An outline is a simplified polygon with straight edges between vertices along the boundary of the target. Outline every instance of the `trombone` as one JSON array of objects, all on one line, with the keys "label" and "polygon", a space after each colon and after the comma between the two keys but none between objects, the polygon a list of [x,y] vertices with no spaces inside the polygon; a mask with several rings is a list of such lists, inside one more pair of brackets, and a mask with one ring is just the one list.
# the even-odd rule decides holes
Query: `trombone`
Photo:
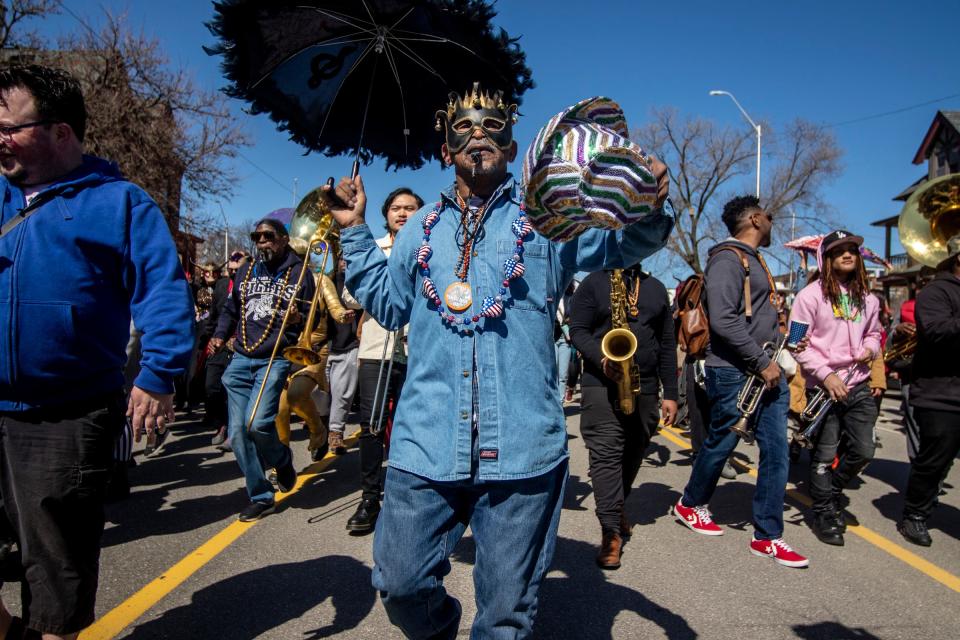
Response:
[{"label": "trombone", "polygon": [[[321,263],[321,274],[325,269],[331,251],[335,252],[339,236],[339,228],[331,212],[332,197],[318,187],[306,195],[298,205],[290,225],[291,236],[308,240],[308,245],[301,270],[295,286],[295,291],[300,291],[305,274],[309,271],[308,264],[310,254],[316,252],[323,256]],[[311,347],[310,337],[315,317],[321,288],[318,284],[315,288],[304,328],[296,345],[285,348],[283,354],[284,358],[297,364],[305,365],[316,364],[321,358]],[[297,302],[296,296],[293,296],[284,314],[263,379],[247,424],[247,431],[251,430],[274,362],[292,310]]]}]

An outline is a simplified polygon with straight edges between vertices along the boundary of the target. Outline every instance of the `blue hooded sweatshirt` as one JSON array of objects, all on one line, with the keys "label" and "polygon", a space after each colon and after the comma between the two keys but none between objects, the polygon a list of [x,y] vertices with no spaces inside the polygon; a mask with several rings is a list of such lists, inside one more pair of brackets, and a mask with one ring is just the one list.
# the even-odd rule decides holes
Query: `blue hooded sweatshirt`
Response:
[{"label": "blue hooded sweatshirt", "polygon": [[[145,390],[158,393],[172,393],[174,377],[186,369],[193,346],[194,315],[189,291],[167,224],[159,208],[142,189],[123,179],[114,163],[85,155],[81,166],[37,193],[28,209],[37,211],[9,232],[0,236],[0,411],[20,411],[81,400],[122,389],[131,314],[136,327],[143,332],[141,370],[133,384]],[[28,205],[21,189],[0,176],[0,227],[16,216]]]}]

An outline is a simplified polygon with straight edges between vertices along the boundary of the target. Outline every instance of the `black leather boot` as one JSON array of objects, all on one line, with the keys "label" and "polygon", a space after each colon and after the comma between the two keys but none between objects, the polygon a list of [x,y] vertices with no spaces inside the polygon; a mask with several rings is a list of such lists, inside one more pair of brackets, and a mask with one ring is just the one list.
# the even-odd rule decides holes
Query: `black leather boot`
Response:
[{"label": "black leather boot", "polygon": [[362,500],[356,511],[348,521],[346,528],[348,531],[356,533],[367,533],[373,530],[380,511],[380,504],[378,500],[373,498],[367,498]]},{"label": "black leather boot", "polygon": [[843,534],[839,525],[837,515],[832,511],[823,511],[813,513],[813,522],[812,527],[813,531],[820,541],[826,544],[837,546],[844,546]]}]

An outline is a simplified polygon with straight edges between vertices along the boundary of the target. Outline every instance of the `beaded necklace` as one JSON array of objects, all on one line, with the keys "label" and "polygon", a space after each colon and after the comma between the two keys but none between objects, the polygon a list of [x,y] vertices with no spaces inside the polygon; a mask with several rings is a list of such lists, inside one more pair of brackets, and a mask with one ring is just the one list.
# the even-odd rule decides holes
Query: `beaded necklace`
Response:
[{"label": "beaded necklace", "polygon": [[244,277],[240,290],[241,308],[243,311],[243,316],[240,323],[241,332],[241,345],[245,351],[251,352],[257,349],[266,339],[269,336],[283,300],[283,294],[286,290],[292,270],[292,266],[287,268],[284,274],[282,287],[278,295],[267,325],[264,331],[257,341],[252,346],[247,343],[247,317],[245,312],[248,292],[248,283],[255,265],[251,265]]},{"label": "beaded necklace", "polygon": [[[510,225],[516,239],[514,254],[504,261],[503,280],[496,296],[486,296],[480,306],[480,313],[472,316],[454,314],[463,312],[473,304],[472,291],[466,279],[470,251],[464,251],[462,257],[467,266],[459,265],[456,274],[459,279],[446,288],[443,301],[438,294],[436,286],[430,276],[429,260],[433,253],[430,243],[431,232],[445,208],[442,198],[430,213],[424,216],[422,223],[423,233],[421,245],[417,251],[416,257],[422,279],[421,294],[431,303],[435,305],[441,321],[452,326],[467,326],[479,322],[480,318],[497,318],[504,314],[506,297],[511,280],[521,278],[526,270],[523,261],[524,241],[532,235],[533,229],[526,217],[524,204],[520,203],[520,214]],[[483,210],[477,215],[473,234],[465,234],[468,239],[465,243],[472,249],[473,240],[480,228]]]}]

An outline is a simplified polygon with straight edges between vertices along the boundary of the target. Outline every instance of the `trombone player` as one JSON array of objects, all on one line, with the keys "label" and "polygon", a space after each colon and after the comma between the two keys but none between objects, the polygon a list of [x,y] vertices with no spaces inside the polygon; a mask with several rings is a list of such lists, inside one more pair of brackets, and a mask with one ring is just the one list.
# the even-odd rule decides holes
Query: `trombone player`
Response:
[{"label": "trombone player", "polygon": [[[250,504],[239,513],[240,521],[254,521],[275,511],[274,487],[264,476],[265,467],[276,469],[278,488],[285,493],[293,488],[296,478],[290,449],[280,441],[275,424],[280,396],[291,365],[285,358],[271,358],[278,348],[297,344],[298,328],[314,295],[315,285],[312,277],[300,277],[305,263],[289,248],[289,235],[283,224],[267,217],[257,222],[251,236],[257,247],[257,262],[243,264],[236,273],[232,291],[223,308],[220,321],[208,348],[215,352],[221,348],[228,337],[235,337],[235,353],[223,376],[223,384],[228,396],[228,432],[231,445],[244,476]],[[289,312],[284,333],[279,333]],[[301,291],[297,291],[297,282],[302,282]],[[250,419],[256,405],[256,414]]]},{"label": "trombone player", "polygon": [[[880,352],[879,300],[871,294],[860,249],[863,239],[845,230],[835,230],[824,237],[817,253],[821,276],[798,293],[791,314],[791,320],[808,324],[809,346],[795,357],[807,382],[809,398],[817,386],[822,387],[821,399],[831,401],[819,432],[813,437],[809,489],[813,503],[812,529],[820,541],[828,545],[843,546],[845,527],[841,498],[843,489],[873,458],[875,451],[873,431],[879,413],[875,398],[882,395],[883,389],[871,388],[871,363]],[[834,467],[841,438],[846,441]]]},{"label": "trombone player", "polygon": [[[619,569],[623,543],[632,529],[624,512],[624,504],[639,470],[644,453],[662,417],[664,425],[673,424],[678,410],[677,361],[673,319],[666,289],[659,280],[643,272],[638,264],[621,271],[619,280],[613,270],[601,271],[588,275],[574,294],[569,310],[571,339],[584,360],[581,434],[589,451],[589,468],[601,530],[601,546],[596,561],[602,569]],[[619,302],[625,327],[636,339],[632,353],[622,354],[636,367],[637,379],[629,382],[639,384],[639,393],[629,392],[633,407],[624,407],[618,391],[625,376],[622,367],[605,354],[615,323],[612,309]],[[660,406],[659,393],[662,384],[664,400]]]}]

